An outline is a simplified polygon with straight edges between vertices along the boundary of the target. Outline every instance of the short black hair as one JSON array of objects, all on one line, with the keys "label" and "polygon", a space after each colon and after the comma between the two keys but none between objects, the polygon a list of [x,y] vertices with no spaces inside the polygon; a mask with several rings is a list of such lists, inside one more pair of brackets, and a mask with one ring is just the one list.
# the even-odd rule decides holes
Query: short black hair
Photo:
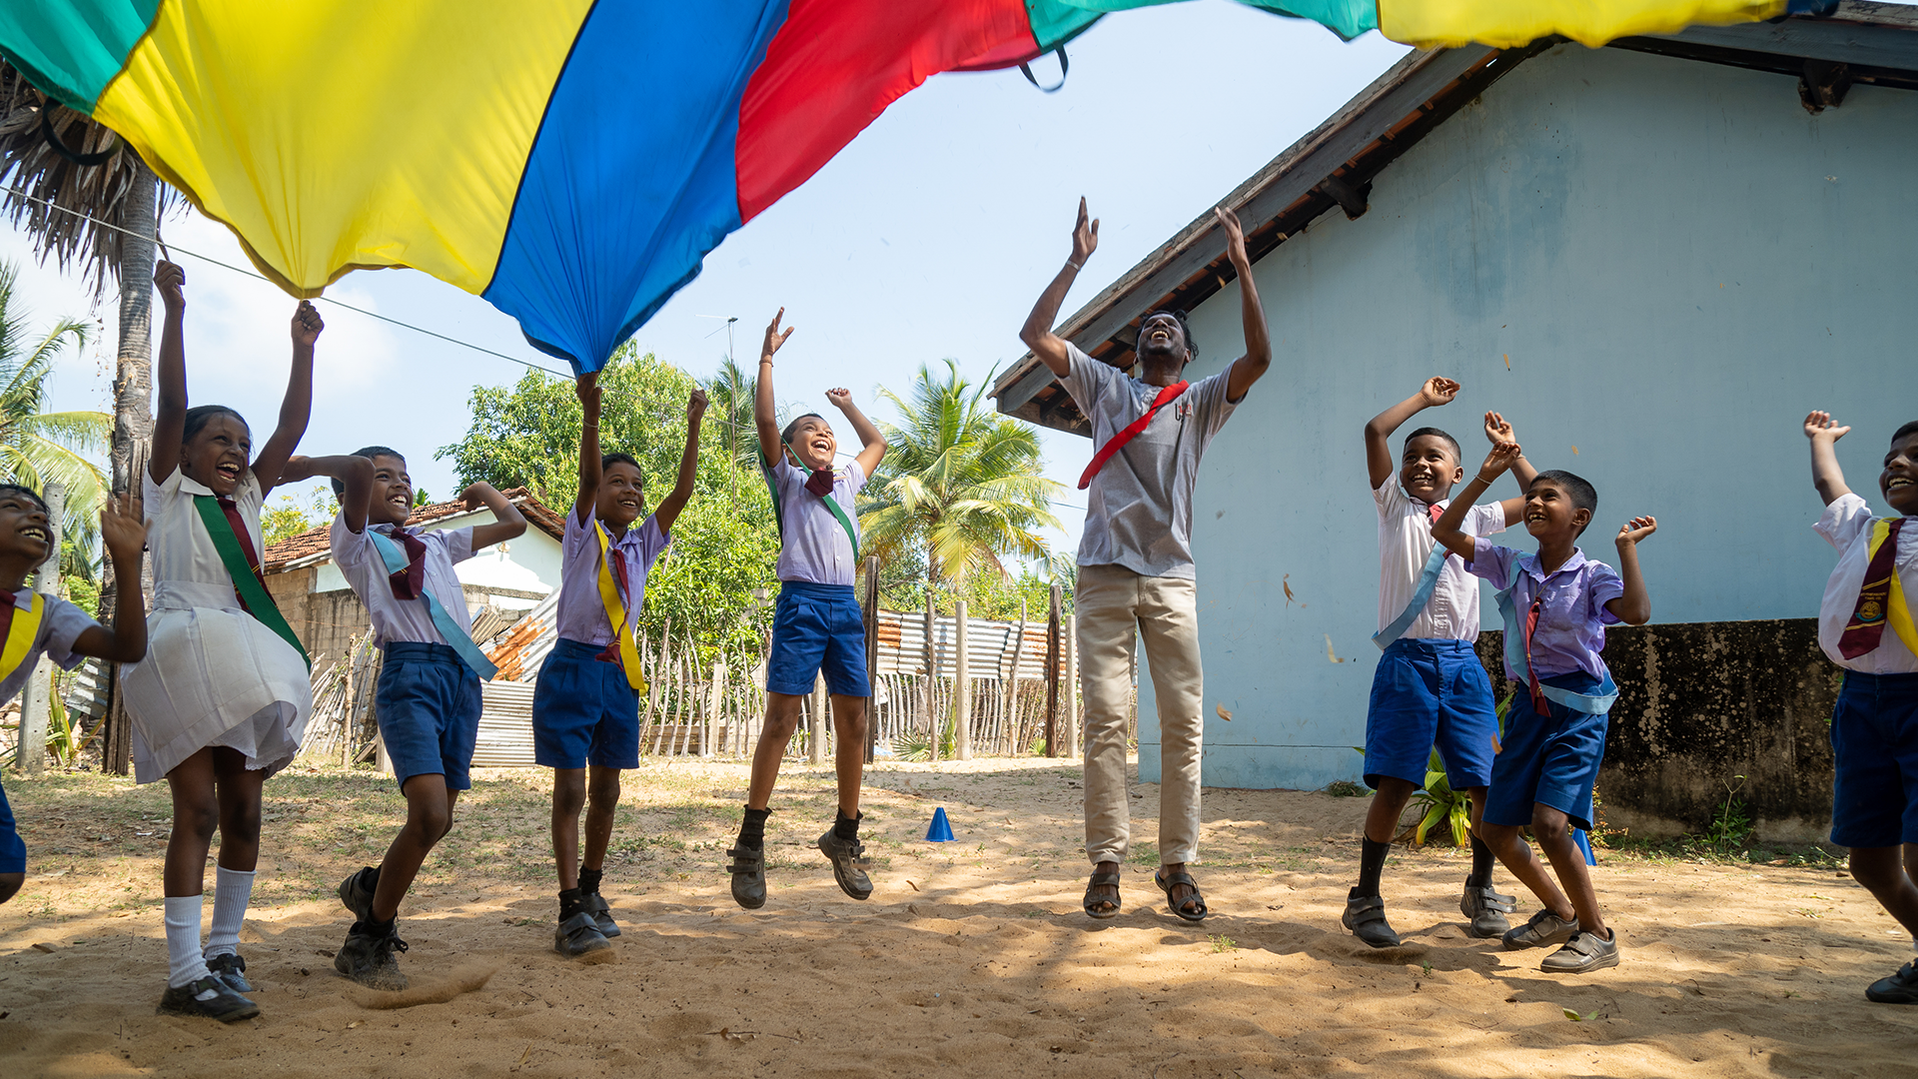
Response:
[{"label": "short black hair", "polygon": [[789,446],[794,433],[801,420],[813,418],[825,419],[821,414],[814,412],[809,412],[793,418],[781,432],[781,442]]},{"label": "short black hair", "polygon": [[[381,445],[374,445],[361,448],[348,455],[366,458],[370,460],[379,456],[388,456],[400,460],[404,465],[406,458],[401,453],[389,447]],[[332,485],[336,499],[343,499],[345,492],[345,484],[337,478],[333,478]]]},{"label": "short black hair", "polygon": [[[1553,483],[1566,492],[1576,509],[1586,509],[1595,519],[1598,502],[1596,490],[1590,482],[1577,475],[1565,470],[1547,470],[1537,474],[1533,481],[1534,486],[1541,481]],[[1585,530],[1581,527],[1580,534]]]},{"label": "short black hair", "polygon": [[[1157,309],[1147,313],[1140,320],[1141,330],[1147,321],[1161,314],[1172,317],[1179,325],[1188,353],[1188,363],[1196,359],[1199,351],[1190,330],[1187,313],[1181,309]],[[1138,350],[1135,344],[1135,355]]]},{"label": "short black hair", "polygon": [[35,502],[43,513],[50,512],[49,508],[40,494],[31,488],[24,485],[9,483],[0,483],[0,496],[10,492],[16,492],[26,496]]},{"label": "short black hair", "polygon": [[603,453],[601,464],[602,471],[614,464],[625,464],[630,466],[639,474],[641,490],[645,488],[645,479],[643,471],[634,457],[630,454],[622,452]]},{"label": "short black hair", "polygon": [[250,436],[250,427],[237,411],[227,406],[219,405],[202,405],[189,408],[185,413],[183,429],[183,442],[192,440],[213,417],[224,414],[232,416],[247,428]]},{"label": "short black hair", "polygon": [[1918,434],[1918,420],[1914,420],[1904,424],[1897,429],[1891,437],[1891,442],[1895,443],[1910,434]]},{"label": "short black hair", "polygon": [[1438,438],[1450,446],[1455,462],[1462,462],[1462,450],[1456,439],[1444,430],[1427,426],[1413,431],[1406,436],[1404,446],[1409,447],[1410,440],[1423,436],[1429,436]]}]

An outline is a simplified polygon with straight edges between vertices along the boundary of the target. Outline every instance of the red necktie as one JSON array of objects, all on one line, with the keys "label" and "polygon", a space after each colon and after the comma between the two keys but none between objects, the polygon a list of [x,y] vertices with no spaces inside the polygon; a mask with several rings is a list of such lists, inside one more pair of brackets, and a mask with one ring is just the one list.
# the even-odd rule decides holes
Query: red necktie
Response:
[{"label": "red necktie", "polygon": [[423,590],[425,544],[402,526],[394,526],[389,534],[401,542],[408,560],[407,566],[388,575],[389,584],[396,599],[411,600],[419,598]]},{"label": "red necktie", "polygon": [[[609,545],[607,550],[613,575],[620,593],[630,608],[631,602],[631,591],[628,579],[626,559],[625,553],[618,547]],[[620,635],[627,630],[622,626],[614,626],[614,640],[595,659],[601,661],[620,664]],[[815,472],[815,476],[823,473]],[[830,477],[831,473],[824,473]]]},{"label": "red necktie", "polygon": [[809,475],[804,486],[806,490],[818,497],[825,497],[833,492],[835,484],[835,473],[828,469],[813,470]]},{"label": "red necktie", "polygon": [[[228,497],[216,496],[217,503],[226,517],[251,570],[264,588],[265,584],[260,559],[255,549],[249,532],[234,500]],[[245,609],[243,600],[241,606]]]},{"label": "red necktie", "polygon": [[1428,505],[1428,514],[1430,523],[1435,523],[1443,516],[1444,508],[1436,504]]},{"label": "red necktie", "polygon": [[1188,383],[1182,380],[1162,388],[1151,405],[1143,415],[1123,429],[1098,450],[1079,480],[1078,489],[1085,490],[1107,461],[1145,428],[1159,409],[1176,399],[1188,389]]},{"label": "red necktie", "polygon": [[1528,611],[1524,626],[1524,640],[1531,698],[1535,712],[1541,716],[1549,716],[1548,705],[1543,693],[1532,655],[1532,647],[1533,637],[1540,617],[1543,594],[1541,584],[1541,591],[1534,599]]},{"label": "red necktie", "polygon": [[1890,520],[1888,534],[1868,563],[1860,593],[1853,612],[1842,633],[1838,645],[1841,655],[1847,659],[1853,659],[1875,650],[1881,641],[1889,605],[1892,575],[1896,572],[1896,558],[1899,533],[1906,519],[1901,517]]}]

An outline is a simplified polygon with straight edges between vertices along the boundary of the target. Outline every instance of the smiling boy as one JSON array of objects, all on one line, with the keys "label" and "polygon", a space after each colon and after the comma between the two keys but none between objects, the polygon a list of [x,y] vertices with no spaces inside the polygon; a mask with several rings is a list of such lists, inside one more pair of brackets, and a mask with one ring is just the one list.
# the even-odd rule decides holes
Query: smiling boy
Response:
[{"label": "smiling boy", "polygon": [[[1358,883],[1350,890],[1341,924],[1372,947],[1394,947],[1402,942],[1386,918],[1379,880],[1401,814],[1414,792],[1424,785],[1431,752],[1437,745],[1451,790],[1467,792],[1472,806],[1472,865],[1459,905],[1473,937],[1498,937],[1506,931],[1514,900],[1492,888],[1494,853],[1478,834],[1498,731],[1492,688],[1474,649],[1479,633],[1479,587],[1463,561],[1438,548],[1431,527],[1463,473],[1458,442],[1440,428],[1422,427],[1407,436],[1396,474],[1389,444],[1390,435],[1419,411],[1450,404],[1461,390],[1457,381],[1434,375],[1414,395],[1375,416],[1364,428],[1369,480],[1379,518],[1380,589],[1379,630],[1373,639],[1383,652],[1375,673],[1367,712],[1364,780],[1376,790],[1365,821]],[[1467,536],[1495,534],[1521,519],[1523,498],[1470,507],[1459,526]],[[1514,441],[1513,428],[1496,412],[1485,413],[1485,434],[1494,443]],[[1512,471],[1523,489],[1536,472],[1521,456]]]},{"label": "smiling boy", "polygon": [[[1592,828],[1592,793],[1603,755],[1609,712],[1618,692],[1600,655],[1605,643],[1605,626],[1621,622],[1639,626],[1650,619],[1650,603],[1636,553],[1637,544],[1657,529],[1651,516],[1631,518],[1615,536],[1620,570],[1586,558],[1575,542],[1596,514],[1596,489],[1580,477],[1564,471],[1539,472],[1527,486],[1522,519],[1539,546],[1531,555],[1462,532],[1469,505],[1523,456],[1515,442],[1496,443],[1475,478],[1432,526],[1435,540],[1470,563],[1470,571],[1498,587],[1508,677],[1518,685],[1487,791],[1480,832],[1499,858],[1536,896],[1543,907],[1525,925],[1508,930],[1502,941],[1507,949],[1564,945],[1540,964],[1547,973],[1583,973],[1618,965],[1616,935],[1604,924],[1590,872],[1572,830]],[[1529,825],[1564,890],[1536,859],[1519,829]]]},{"label": "smiling boy", "polygon": [[[1814,529],[1840,552],[1819,609],[1820,648],[1846,672],[1829,730],[1836,758],[1832,842],[1850,848],[1851,874],[1918,941],[1918,745],[1918,629],[1914,628],[1912,596],[1918,589],[1918,530],[1908,523],[1918,512],[1918,420],[1899,426],[1883,459],[1879,483],[1883,499],[1900,517],[1874,518],[1865,499],[1847,488],[1833,447],[1851,428],[1835,426],[1828,412],[1815,411],[1807,416],[1803,429],[1811,445],[1813,481],[1826,507]],[[1918,960],[1866,988],[1867,999],[1880,1003],[1918,1004]]]},{"label": "smiling boy", "polygon": [[[635,637],[649,569],[670,543],[670,531],[692,494],[706,393],[695,387],[687,402],[687,432],[676,483],[654,513],[636,525],[645,509],[644,478],[634,458],[624,453],[602,454],[599,433],[601,393],[596,372],[579,376],[575,388],[583,409],[578,488],[573,512],[567,515],[562,542],[561,586],[556,615],[557,642],[538,672],[532,714],[537,764],[555,769],[551,826],[561,905],[554,949],[572,958],[603,957],[620,930],[599,890],[620,791],[620,770],[639,767],[639,697],[646,687]],[[585,851],[580,852],[580,813],[586,808]]]}]

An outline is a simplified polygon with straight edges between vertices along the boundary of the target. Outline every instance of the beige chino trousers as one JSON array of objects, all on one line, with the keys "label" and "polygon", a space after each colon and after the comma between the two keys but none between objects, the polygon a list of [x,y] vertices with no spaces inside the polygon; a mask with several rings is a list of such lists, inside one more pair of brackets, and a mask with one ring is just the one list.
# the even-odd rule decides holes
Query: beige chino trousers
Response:
[{"label": "beige chino trousers", "polygon": [[1155,694],[1161,738],[1162,770],[1158,841],[1161,865],[1196,861],[1200,822],[1203,686],[1197,631],[1195,582],[1188,579],[1143,576],[1119,565],[1080,566],[1075,597],[1081,689],[1085,712],[1084,774],[1086,850],[1091,863],[1125,861],[1131,837],[1126,767],[1126,729],[1132,695],[1131,662],[1136,638],[1142,638]]}]

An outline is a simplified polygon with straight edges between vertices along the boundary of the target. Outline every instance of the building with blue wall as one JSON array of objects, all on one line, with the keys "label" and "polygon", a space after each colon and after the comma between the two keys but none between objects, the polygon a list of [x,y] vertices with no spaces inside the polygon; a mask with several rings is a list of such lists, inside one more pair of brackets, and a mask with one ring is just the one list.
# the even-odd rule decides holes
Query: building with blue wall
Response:
[{"label": "building with blue wall", "polygon": [[[1572,469],[1597,485],[1601,505],[1584,550],[1611,562],[1616,526],[1634,513],[1656,514],[1660,531],[1640,549],[1657,624],[1812,617],[1834,556],[1810,528],[1821,508],[1810,482],[1803,416],[1821,407],[1854,428],[1838,449],[1853,488],[1872,493],[1890,431],[1918,415],[1918,18],[1912,9],[1847,2],[1832,18],[1694,29],[1674,38],[1632,38],[1595,51],[1564,42],[1505,51],[1476,47],[1413,54],[1225,199],[1244,219],[1274,342],[1274,365],[1207,451],[1193,511],[1207,713],[1205,777],[1208,786],[1312,788],[1357,775],[1377,626],[1376,518],[1366,479],[1362,424],[1437,373],[1464,383],[1457,403],[1414,420],[1447,428],[1465,446],[1467,473],[1483,456],[1482,411],[1505,412],[1537,467]],[[1138,319],[1157,307],[1186,307],[1200,351],[1191,378],[1222,370],[1241,350],[1237,291],[1208,207],[1195,221],[1069,319],[1058,331],[1101,358],[1127,366]],[[994,388],[1001,410],[1084,434],[1084,422],[1044,367],[1028,356]],[[1158,776],[1152,692],[1140,686],[1140,778]]]}]

